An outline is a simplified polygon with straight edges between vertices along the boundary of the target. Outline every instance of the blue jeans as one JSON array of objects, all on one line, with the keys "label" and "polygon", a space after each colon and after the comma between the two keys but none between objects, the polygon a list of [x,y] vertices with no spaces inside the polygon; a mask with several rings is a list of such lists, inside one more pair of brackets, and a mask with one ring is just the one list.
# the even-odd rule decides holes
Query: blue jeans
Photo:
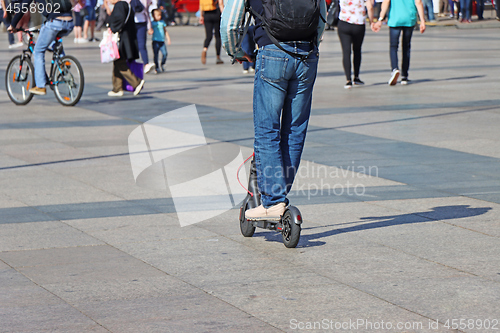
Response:
[{"label": "blue jeans", "polygon": [[477,7],[476,8],[478,19],[483,19],[484,7],[484,0],[476,0]]},{"label": "blue jeans", "polygon": [[423,0],[424,10],[426,10],[429,21],[434,21],[435,19],[434,14],[434,10],[433,1],[431,0]]},{"label": "blue jeans", "polygon": [[[288,203],[286,196],[290,190],[299,166],[300,160],[304,145],[311,108],[313,86],[316,78],[319,54],[316,48],[306,60],[302,61],[282,51],[274,43],[260,48],[257,55],[254,85],[253,110],[255,138],[254,147],[258,186],[261,193],[262,204],[266,208],[282,202]],[[290,42],[280,44],[289,51],[306,55],[314,46],[307,42]]]},{"label": "blue jeans", "polygon": [[[244,38],[242,42],[242,47],[243,51],[249,55],[253,54],[255,50],[255,43],[254,38],[255,26],[253,26],[255,25],[249,26],[247,33]],[[247,70],[251,67],[255,68],[255,64],[247,61],[243,62],[243,70]]]},{"label": "blue jeans", "polygon": [[411,40],[412,35],[414,27],[390,27],[390,48],[391,70],[399,69],[398,64],[398,55],[399,39],[402,31],[403,38],[402,39],[402,70],[401,74],[403,78],[408,78],[408,73],[410,62]]},{"label": "blue jeans", "polygon": [[163,57],[162,56],[161,66],[163,66],[166,62],[168,54],[165,42],[157,41],[152,41],[152,45],[153,49],[155,66],[157,71],[160,69],[159,61],[159,53],[161,50]]},{"label": "blue jeans", "polygon": [[[3,14],[4,16],[4,10],[2,9],[0,9],[0,23],[2,23],[2,21],[7,29],[10,25],[10,21],[9,16],[8,14],[4,19]],[[15,44],[14,43],[14,34],[10,33],[7,33],[8,37],[9,45]]]},{"label": "blue jeans", "polygon": [[471,18],[471,10],[472,0],[460,0],[460,5],[462,17],[462,19],[466,20],[470,20]]},{"label": "blue jeans", "polygon": [[147,22],[142,22],[144,23],[135,23],[136,29],[136,33],[139,51],[143,62],[144,64],[148,64],[149,62],[148,54],[146,46],[147,36]]},{"label": "blue jeans", "polygon": [[449,11],[451,15],[454,15],[454,1],[452,0],[448,0],[449,6]]},{"label": "blue jeans", "polygon": [[50,45],[55,41],[57,36],[62,37],[69,35],[74,28],[73,21],[54,20],[56,19],[45,22],[41,28],[33,53],[34,60],[35,82],[37,87],[41,88],[45,88],[46,84],[45,59],[45,52]]}]

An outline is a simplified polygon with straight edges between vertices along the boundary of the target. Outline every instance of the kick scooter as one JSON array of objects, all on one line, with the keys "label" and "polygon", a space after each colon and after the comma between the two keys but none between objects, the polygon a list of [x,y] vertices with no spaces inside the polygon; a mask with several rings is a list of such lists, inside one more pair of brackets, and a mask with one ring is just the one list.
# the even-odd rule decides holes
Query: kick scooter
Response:
[{"label": "kick scooter", "polygon": [[295,248],[299,241],[301,230],[302,217],[298,208],[290,205],[285,208],[284,214],[280,217],[275,219],[257,220],[250,220],[245,218],[245,214],[246,210],[257,207],[261,204],[260,194],[258,189],[256,168],[254,159],[252,159],[247,192],[248,192],[240,208],[240,214],[239,218],[240,224],[240,229],[243,236],[248,237],[252,237],[256,227],[270,230],[274,230],[281,233],[284,245],[288,248]]}]

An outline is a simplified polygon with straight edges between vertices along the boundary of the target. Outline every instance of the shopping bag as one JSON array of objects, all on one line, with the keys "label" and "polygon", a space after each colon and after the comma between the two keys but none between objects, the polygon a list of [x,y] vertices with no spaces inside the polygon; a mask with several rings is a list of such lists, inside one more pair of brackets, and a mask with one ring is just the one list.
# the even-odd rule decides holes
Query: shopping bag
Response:
[{"label": "shopping bag", "polygon": [[[141,81],[144,77],[144,65],[133,60],[131,61],[127,61],[127,64],[130,69],[134,75],[138,77]],[[126,91],[134,91],[134,89],[124,78],[123,80],[123,89]]]},{"label": "shopping bag", "polygon": [[114,34],[109,30],[104,31],[103,35],[103,39],[99,45],[100,46],[101,60],[102,63],[107,63],[111,62],[120,58],[118,47],[118,39],[119,41],[118,33]]}]

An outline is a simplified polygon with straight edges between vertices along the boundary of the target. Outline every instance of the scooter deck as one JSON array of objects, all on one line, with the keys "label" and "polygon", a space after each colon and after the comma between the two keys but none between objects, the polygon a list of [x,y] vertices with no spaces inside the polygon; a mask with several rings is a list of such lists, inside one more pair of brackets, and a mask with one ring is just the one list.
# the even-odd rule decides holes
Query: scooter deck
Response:
[{"label": "scooter deck", "polygon": [[249,220],[255,228],[256,227],[271,230],[280,230],[279,227],[280,225],[281,227],[281,220],[279,219],[273,220],[267,219],[269,220]]}]

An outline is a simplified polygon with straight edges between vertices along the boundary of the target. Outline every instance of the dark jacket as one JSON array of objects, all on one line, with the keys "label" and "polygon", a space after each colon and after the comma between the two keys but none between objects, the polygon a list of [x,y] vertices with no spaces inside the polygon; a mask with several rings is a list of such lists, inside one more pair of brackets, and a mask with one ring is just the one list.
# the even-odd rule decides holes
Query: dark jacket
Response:
[{"label": "dark jacket", "polygon": [[[115,5],[111,14],[108,19],[109,27],[113,33],[119,32],[120,37],[119,48],[120,58],[130,60],[134,60],[139,58],[138,44],[136,34],[136,30],[134,20],[134,11],[130,7],[128,3],[124,1],[118,1]],[[126,22],[127,16],[128,15],[128,19]],[[128,14],[130,8],[130,14]]]}]

